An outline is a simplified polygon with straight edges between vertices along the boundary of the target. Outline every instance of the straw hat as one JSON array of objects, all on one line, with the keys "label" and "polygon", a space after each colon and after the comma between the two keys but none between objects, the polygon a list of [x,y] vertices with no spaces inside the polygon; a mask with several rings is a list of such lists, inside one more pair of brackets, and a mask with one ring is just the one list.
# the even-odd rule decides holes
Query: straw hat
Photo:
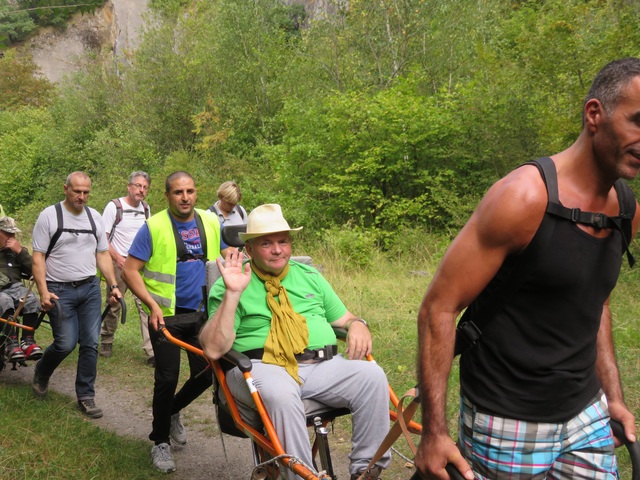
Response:
[{"label": "straw hat", "polygon": [[239,233],[240,240],[246,241],[257,237],[274,233],[285,232],[293,233],[301,230],[304,227],[291,228],[283,216],[280,205],[276,204],[266,204],[257,207],[251,211],[247,218],[246,232]]}]

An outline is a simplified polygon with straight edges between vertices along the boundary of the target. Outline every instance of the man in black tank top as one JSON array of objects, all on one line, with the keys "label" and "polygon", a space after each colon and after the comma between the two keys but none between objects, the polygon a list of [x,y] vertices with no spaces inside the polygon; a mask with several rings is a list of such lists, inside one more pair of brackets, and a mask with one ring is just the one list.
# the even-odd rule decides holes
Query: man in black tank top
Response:
[{"label": "man in black tank top", "polygon": [[[609,418],[622,422],[627,440],[635,440],[635,418],[624,403],[612,341],[609,295],[616,283],[625,250],[632,264],[628,246],[640,220],[636,201],[622,180],[634,179],[640,171],[640,59],[628,58],[609,63],[596,76],[583,107],[583,130],[575,142],[563,152],[521,166],[493,185],[448,250],[425,295],[418,316],[420,350],[418,364],[424,430],[414,463],[425,478],[448,478],[444,468],[450,462],[467,478],[574,478],[581,475],[596,479],[616,478],[617,471]],[[459,343],[461,398],[458,447],[449,436],[445,415],[447,382],[456,345],[456,318],[467,308],[462,322],[472,326],[472,335],[458,334],[459,339],[472,339]]]}]

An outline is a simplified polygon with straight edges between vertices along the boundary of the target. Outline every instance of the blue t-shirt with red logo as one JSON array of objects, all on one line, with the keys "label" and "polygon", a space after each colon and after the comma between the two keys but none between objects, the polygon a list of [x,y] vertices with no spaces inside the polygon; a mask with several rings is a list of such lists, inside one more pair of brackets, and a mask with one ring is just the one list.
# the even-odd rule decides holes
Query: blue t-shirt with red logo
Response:
[{"label": "blue t-shirt with red logo", "polygon": [[[196,310],[202,305],[203,293],[206,283],[206,274],[205,263],[199,259],[193,258],[186,261],[177,262],[176,281],[176,308]],[[204,254],[201,243],[199,230],[194,219],[187,222],[181,222],[171,217],[171,219],[183,241],[188,252],[196,256]],[[152,242],[147,222],[138,231],[128,253],[144,262],[148,262],[152,253]],[[221,240],[220,250],[228,248]]]}]

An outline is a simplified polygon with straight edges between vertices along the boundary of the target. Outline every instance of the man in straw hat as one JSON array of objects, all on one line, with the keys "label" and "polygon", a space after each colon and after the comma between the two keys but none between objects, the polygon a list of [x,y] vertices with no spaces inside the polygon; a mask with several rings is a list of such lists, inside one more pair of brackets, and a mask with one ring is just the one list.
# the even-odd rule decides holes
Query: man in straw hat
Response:
[{"label": "man in straw hat", "polygon": [[[26,247],[22,246],[15,235],[21,232],[17,227],[14,219],[4,215],[4,211],[0,208],[0,317],[8,319],[14,315],[22,300],[26,298],[22,308],[23,322],[25,326],[34,327],[37,321],[40,308],[39,301],[35,294],[27,289],[21,281],[24,275],[31,277],[32,271],[32,258]],[[14,327],[10,327],[5,345],[5,353],[7,362],[18,362],[24,360],[36,360],[42,357],[43,352],[40,346],[35,343],[33,331],[22,329],[21,344],[17,342],[18,336]]]},{"label": "man in straw hat", "polygon": [[[350,469],[351,479],[360,478],[389,429],[388,384],[383,370],[375,363],[366,361],[364,357],[372,352],[372,338],[366,322],[349,312],[329,284],[315,268],[291,261],[292,235],[303,228],[290,228],[278,204],[268,204],[257,207],[249,214],[246,232],[240,234],[251,260],[243,265],[244,255],[237,252],[229,253],[224,266],[218,261],[222,277],[212,288],[209,295],[209,320],[202,330],[200,338],[206,357],[215,361],[232,348],[244,353],[253,359],[252,375],[285,450],[308,465],[313,463],[305,419],[304,399],[312,399],[334,408],[349,408],[352,413],[353,430]],[[241,372],[234,368],[227,372],[227,379],[233,395],[239,402],[242,414],[248,417],[256,415],[251,408],[241,406],[254,404]],[[336,338],[332,327],[342,327],[348,330],[346,357],[337,353]],[[373,468],[361,478],[375,480],[389,463],[390,455],[387,451]],[[295,478],[291,472],[282,472],[290,478]]]}]

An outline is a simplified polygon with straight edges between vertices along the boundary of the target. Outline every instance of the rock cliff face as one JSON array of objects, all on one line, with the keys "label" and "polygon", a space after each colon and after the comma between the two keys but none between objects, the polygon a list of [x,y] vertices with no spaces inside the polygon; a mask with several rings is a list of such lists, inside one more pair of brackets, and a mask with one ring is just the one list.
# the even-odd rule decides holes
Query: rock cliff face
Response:
[{"label": "rock cliff face", "polygon": [[[63,79],[65,75],[71,74],[81,69],[93,53],[109,49],[118,60],[127,60],[138,44],[148,9],[148,0],[108,0],[103,7],[92,14],[78,14],[69,21],[64,32],[49,28],[43,29],[29,41],[27,46],[42,75],[55,83]],[[310,16],[324,16],[334,14],[337,4],[348,5],[348,0],[282,0],[288,4],[303,4]]]},{"label": "rock cliff face", "polygon": [[42,29],[37,35],[31,38],[27,46],[42,75],[53,82],[59,82],[65,76],[81,69],[91,55],[106,48],[119,59],[125,59],[136,48],[144,22],[144,16],[147,11],[147,0],[109,0],[103,7],[92,14],[77,14],[68,22],[66,30],[62,32],[49,28]]}]

